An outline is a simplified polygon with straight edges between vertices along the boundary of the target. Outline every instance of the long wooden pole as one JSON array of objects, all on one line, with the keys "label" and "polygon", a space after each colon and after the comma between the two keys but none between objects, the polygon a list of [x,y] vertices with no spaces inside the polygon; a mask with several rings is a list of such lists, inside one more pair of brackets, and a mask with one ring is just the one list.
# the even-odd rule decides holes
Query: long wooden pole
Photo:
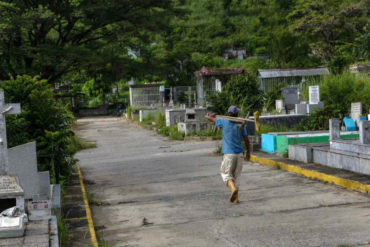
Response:
[{"label": "long wooden pole", "polygon": [[230,121],[244,124],[247,122],[254,122],[254,120],[248,119],[247,118],[235,117],[220,115],[216,115],[216,118],[221,118],[226,119]]}]

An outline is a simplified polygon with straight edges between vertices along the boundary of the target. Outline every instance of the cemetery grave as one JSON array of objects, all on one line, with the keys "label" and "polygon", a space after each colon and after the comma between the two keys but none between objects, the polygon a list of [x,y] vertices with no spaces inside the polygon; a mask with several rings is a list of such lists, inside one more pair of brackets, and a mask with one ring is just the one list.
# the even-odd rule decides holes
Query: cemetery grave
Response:
[{"label": "cemetery grave", "polygon": [[193,109],[191,108],[187,108],[185,112],[185,118],[183,122],[179,122],[177,125],[179,131],[185,133],[186,136],[189,135],[199,132],[207,131],[210,127],[210,126],[209,122],[205,120],[206,110],[205,108],[197,108]]},{"label": "cemetery grave", "polygon": [[339,138],[339,120],[335,119],[331,119],[330,124],[330,142],[328,146],[318,147],[313,147],[312,150],[313,162],[316,163],[332,167],[351,171],[363,174],[370,175],[370,121],[360,121],[359,140],[343,140]]},{"label": "cemetery grave", "polygon": [[[21,237],[26,233],[24,240],[27,244],[28,239],[29,235],[33,235],[33,233],[28,234],[27,227],[36,227],[36,225],[47,225],[48,232],[43,233],[42,238],[46,240],[42,246],[49,246],[49,228],[53,230],[55,235],[56,227],[56,218],[52,214],[51,210],[53,206],[60,209],[60,186],[50,186],[50,177],[49,172],[37,172],[36,142],[28,143],[8,149],[7,146],[6,129],[5,114],[20,114],[20,104],[5,104],[4,95],[3,90],[0,90],[0,106],[1,110],[0,119],[0,137],[1,135],[0,155],[0,245],[6,244],[9,238]],[[58,235],[51,237],[53,243],[57,243]]]},{"label": "cemetery grave", "polygon": [[[261,150],[269,153],[273,153],[284,154],[288,152],[288,146],[291,145],[298,144],[321,143],[329,143],[329,132],[325,131],[314,131],[310,132],[289,132],[273,133],[261,134]],[[351,139],[358,138],[359,136],[358,132],[354,131],[355,132],[341,132],[340,137],[343,139]]]}]

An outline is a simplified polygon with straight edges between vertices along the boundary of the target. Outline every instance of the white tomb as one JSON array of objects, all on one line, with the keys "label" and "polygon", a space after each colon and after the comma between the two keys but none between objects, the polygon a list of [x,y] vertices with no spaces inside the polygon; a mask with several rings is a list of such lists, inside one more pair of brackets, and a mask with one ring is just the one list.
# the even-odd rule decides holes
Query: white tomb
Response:
[{"label": "white tomb", "polygon": [[[6,128],[6,124],[5,115],[10,114],[17,114],[21,113],[20,108],[20,104],[5,104],[4,91],[0,89],[0,211],[13,207],[18,207],[23,214],[24,210],[24,192],[22,188],[19,183],[17,176],[10,174],[7,144]],[[23,236],[25,227],[24,226],[23,216],[17,217],[0,216],[0,238],[5,238]]]}]

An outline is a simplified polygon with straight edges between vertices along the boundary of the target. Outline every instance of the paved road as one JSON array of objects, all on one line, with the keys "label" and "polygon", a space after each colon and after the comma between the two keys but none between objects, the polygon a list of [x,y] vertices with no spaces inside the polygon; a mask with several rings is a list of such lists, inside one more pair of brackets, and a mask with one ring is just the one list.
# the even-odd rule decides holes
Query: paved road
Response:
[{"label": "paved road", "polygon": [[92,207],[94,221],[100,237],[108,241],[109,246],[138,246],[149,247],[182,246],[192,247],[203,246],[217,247],[264,246],[350,246],[370,242],[370,198],[365,195],[307,179],[294,174],[247,162],[244,166],[240,186],[240,204],[236,205],[230,204],[227,200],[229,194],[218,173],[221,157],[212,154],[218,142],[190,142],[170,141],[165,138],[116,118],[96,118],[78,120],[79,136],[97,141],[98,148],[84,151],[77,154],[87,183],[87,189],[96,195],[96,200],[101,200],[104,205]]}]

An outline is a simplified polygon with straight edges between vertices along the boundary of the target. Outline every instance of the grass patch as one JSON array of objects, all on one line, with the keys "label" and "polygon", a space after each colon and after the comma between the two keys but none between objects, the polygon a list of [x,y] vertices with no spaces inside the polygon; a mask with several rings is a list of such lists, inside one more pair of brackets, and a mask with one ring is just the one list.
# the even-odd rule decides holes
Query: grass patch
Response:
[{"label": "grass patch", "polygon": [[86,149],[95,148],[97,147],[96,143],[93,141],[88,140],[77,137],[79,136],[74,135],[71,139],[72,140],[71,144],[71,148],[74,152],[78,152],[78,151]]},{"label": "grass patch", "polygon": [[86,191],[86,195],[89,205],[100,206],[110,205],[108,204],[110,203],[103,202],[101,197],[96,195],[97,194],[92,193],[88,191]]},{"label": "grass patch", "polygon": [[276,169],[281,170],[281,168],[280,164],[276,162],[275,165]]},{"label": "grass patch", "polygon": [[59,245],[63,247],[64,246],[69,246],[70,239],[70,235],[68,226],[65,221],[64,219],[59,216],[57,216],[57,221],[58,233]]},{"label": "grass patch", "polygon": [[214,140],[221,140],[222,138],[222,130],[213,130],[213,128],[211,127],[207,130],[202,132],[198,132],[194,134],[195,136],[204,137],[211,137],[213,141]]}]

